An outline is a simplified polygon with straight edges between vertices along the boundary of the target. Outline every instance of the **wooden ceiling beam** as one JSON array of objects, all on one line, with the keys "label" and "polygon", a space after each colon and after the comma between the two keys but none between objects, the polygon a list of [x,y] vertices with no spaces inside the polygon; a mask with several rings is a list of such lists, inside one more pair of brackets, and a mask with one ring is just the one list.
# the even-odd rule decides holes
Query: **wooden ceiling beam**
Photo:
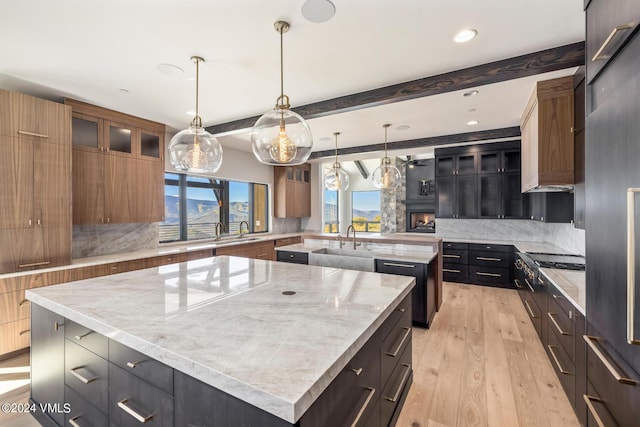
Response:
[{"label": "wooden ceiling beam", "polygon": [[[305,105],[293,107],[295,111],[306,119],[310,119],[424,97],[477,87],[481,86],[579,66],[585,64],[585,42],[578,42],[541,51],[454,71],[335,98]],[[256,116],[206,127],[208,132],[215,134],[230,132],[251,128],[260,116]]]}]

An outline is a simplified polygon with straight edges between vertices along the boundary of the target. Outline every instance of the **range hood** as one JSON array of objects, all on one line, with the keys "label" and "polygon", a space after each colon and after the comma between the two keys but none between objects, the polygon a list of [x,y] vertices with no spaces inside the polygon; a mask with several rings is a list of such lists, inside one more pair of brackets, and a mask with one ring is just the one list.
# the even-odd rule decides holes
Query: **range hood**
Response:
[{"label": "range hood", "polygon": [[521,153],[522,192],[547,192],[572,191],[574,187],[574,137],[573,133],[574,119],[574,98],[573,75],[561,78],[537,82],[521,117],[522,148]]}]

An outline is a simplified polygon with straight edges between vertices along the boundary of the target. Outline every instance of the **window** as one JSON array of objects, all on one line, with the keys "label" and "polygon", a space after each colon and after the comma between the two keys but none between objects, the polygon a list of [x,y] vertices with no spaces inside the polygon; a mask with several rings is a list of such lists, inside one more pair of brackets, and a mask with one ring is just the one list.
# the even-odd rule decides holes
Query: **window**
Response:
[{"label": "window", "polygon": [[262,184],[220,180],[215,178],[171,173],[165,173],[165,220],[159,227],[159,242],[206,239],[215,237],[215,229],[217,224],[222,222],[225,230],[223,234],[239,234],[240,222],[247,221],[249,232],[268,232],[267,221],[268,208],[267,199],[267,184]]},{"label": "window", "polygon": [[352,223],[355,229],[355,230],[365,232],[380,232],[380,191],[354,191],[352,194]]},{"label": "window", "polygon": [[323,231],[326,233],[338,233],[339,229],[338,202],[338,191],[328,190],[324,189],[324,203],[323,216],[324,222]]}]

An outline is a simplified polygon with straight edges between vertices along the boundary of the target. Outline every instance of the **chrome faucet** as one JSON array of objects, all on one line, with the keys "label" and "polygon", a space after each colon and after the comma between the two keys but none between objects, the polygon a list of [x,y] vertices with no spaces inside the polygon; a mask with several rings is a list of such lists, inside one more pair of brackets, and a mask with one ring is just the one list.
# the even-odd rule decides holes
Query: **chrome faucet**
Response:
[{"label": "chrome faucet", "polygon": [[351,230],[353,231],[353,249],[355,250],[357,245],[356,240],[356,232],[354,227],[352,223],[351,225],[348,226],[347,231],[346,239],[348,240],[349,239],[349,235]]},{"label": "chrome faucet", "polygon": [[241,221],[239,225],[239,238],[242,238],[243,236],[243,234],[242,229],[243,229],[242,225],[245,224],[246,226],[246,233],[249,233],[249,225],[247,221]]},{"label": "chrome faucet", "polygon": [[220,239],[221,235],[225,230],[225,227],[223,223],[222,222],[218,222],[215,226],[215,239],[218,240]]}]

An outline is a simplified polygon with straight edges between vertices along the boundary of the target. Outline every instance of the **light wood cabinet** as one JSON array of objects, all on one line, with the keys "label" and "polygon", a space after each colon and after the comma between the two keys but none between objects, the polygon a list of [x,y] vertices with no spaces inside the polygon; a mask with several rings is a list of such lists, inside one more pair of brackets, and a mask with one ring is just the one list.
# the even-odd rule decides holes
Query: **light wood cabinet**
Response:
[{"label": "light wood cabinet", "polygon": [[311,216],[311,168],[310,164],[302,164],[304,165],[277,167],[274,167],[274,215],[279,218],[284,218],[307,217]]},{"label": "light wood cabinet", "polygon": [[216,248],[216,256],[222,255],[235,256],[257,259],[276,260],[275,248],[273,239],[268,241],[252,243]]},{"label": "light wood cabinet", "polygon": [[30,343],[30,321],[28,318],[21,320],[0,324],[0,337],[3,337],[0,341],[0,354],[6,354],[28,347]]},{"label": "light wood cabinet", "polygon": [[164,125],[66,98],[64,102],[73,108],[73,224],[131,223],[158,222],[164,220]]},{"label": "light wood cabinet", "polygon": [[71,164],[70,133],[71,109],[64,105],[16,93],[0,90],[0,197],[0,241],[3,249],[0,255],[0,273],[69,264],[71,260]]},{"label": "light wood cabinet", "polygon": [[574,111],[573,76],[568,76],[561,78],[539,82],[531,95],[521,118],[522,150],[522,193],[542,187],[553,186],[570,186],[574,184],[574,142],[573,133]]}]

